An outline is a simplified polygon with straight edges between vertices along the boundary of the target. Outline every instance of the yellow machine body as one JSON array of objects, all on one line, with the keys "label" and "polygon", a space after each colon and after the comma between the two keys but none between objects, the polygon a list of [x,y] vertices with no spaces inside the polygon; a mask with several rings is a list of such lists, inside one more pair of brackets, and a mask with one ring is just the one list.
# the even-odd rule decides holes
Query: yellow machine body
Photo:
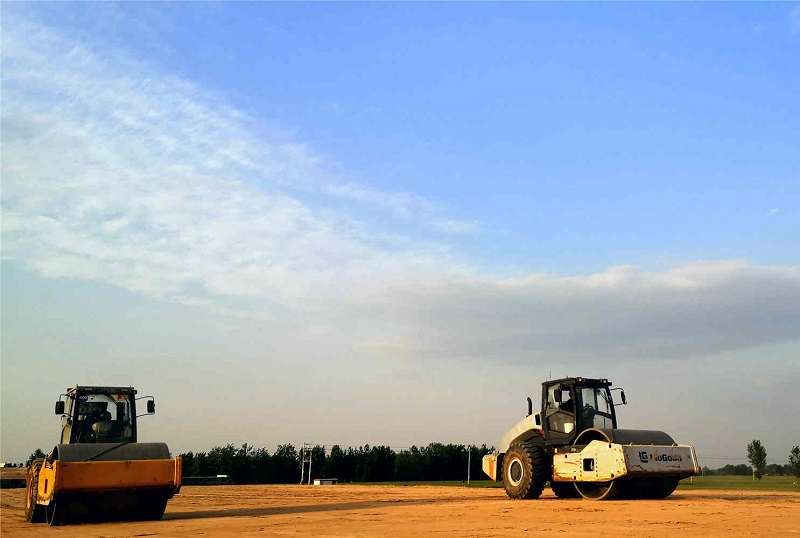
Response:
[{"label": "yellow machine body", "polygon": [[181,490],[182,459],[178,457],[174,459],[111,461],[69,462],[56,461],[45,462],[40,470],[38,488],[38,504],[48,505],[55,495],[62,493],[77,493],[124,490],[157,490],[168,493],[170,497]]}]

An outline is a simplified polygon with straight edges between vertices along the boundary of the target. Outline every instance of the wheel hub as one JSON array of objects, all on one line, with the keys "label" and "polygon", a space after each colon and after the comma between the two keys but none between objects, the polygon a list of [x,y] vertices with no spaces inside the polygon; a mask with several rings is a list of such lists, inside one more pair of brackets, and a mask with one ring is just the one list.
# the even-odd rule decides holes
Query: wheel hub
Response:
[{"label": "wheel hub", "polygon": [[524,472],[523,468],[522,463],[519,459],[515,459],[509,464],[508,474],[508,478],[510,483],[515,487],[520,485]]}]

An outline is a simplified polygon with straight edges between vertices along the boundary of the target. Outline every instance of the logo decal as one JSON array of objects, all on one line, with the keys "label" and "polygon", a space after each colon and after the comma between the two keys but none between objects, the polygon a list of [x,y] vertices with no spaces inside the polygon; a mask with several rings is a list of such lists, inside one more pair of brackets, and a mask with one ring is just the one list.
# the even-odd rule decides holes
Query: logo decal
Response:
[{"label": "logo decal", "polygon": [[656,461],[660,462],[669,461],[681,462],[683,458],[679,455],[661,454],[655,455],[646,451],[639,451],[639,458],[642,463],[648,463],[652,461]]}]

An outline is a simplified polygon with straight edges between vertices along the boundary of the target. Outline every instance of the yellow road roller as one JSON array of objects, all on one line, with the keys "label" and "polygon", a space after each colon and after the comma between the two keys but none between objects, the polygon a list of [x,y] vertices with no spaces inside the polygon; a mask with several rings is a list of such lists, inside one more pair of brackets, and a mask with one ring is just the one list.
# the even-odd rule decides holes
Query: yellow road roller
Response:
[{"label": "yellow road roller", "polygon": [[182,463],[180,457],[172,458],[166,443],[137,443],[137,403],[145,403],[143,416],[155,413],[155,402],[152,396],[136,397],[137,392],[133,387],[79,386],[67,389],[55,404],[55,414],[62,417],[61,440],[45,458],[38,458],[29,466],[26,483],[27,491],[25,512],[27,521],[34,523],[47,523],[52,526],[71,523],[106,521],[158,520],[163,516],[168,500],[181,490]]}]

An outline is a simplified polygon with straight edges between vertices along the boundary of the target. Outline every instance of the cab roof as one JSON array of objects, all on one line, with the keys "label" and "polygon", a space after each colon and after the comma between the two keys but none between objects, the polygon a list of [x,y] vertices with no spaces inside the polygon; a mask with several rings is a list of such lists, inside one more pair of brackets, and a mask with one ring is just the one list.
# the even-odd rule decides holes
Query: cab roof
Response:
[{"label": "cab roof", "polygon": [[67,388],[67,395],[84,394],[105,394],[103,393],[126,395],[134,395],[138,392],[131,386],[126,387],[110,386],[87,386],[75,385],[77,386]]},{"label": "cab roof", "polygon": [[551,380],[544,382],[543,385],[550,386],[559,384],[587,386],[594,387],[609,387],[613,384],[605,378],[596,378],[572,377],[560,378],[562,379]]}]

